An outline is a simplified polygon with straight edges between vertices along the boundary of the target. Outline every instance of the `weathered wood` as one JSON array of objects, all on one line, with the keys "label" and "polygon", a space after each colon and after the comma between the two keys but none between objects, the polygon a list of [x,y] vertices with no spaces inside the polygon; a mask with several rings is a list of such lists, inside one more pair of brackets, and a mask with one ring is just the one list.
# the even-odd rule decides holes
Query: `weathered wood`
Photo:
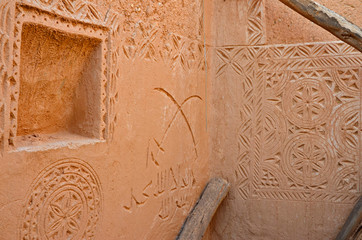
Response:
[{"label": "weathered wood", "polygon": [[227,194],[228,193],[230,184],[226,180],[219,178],[212,178],[208,183],[202,193],[199,199],[190,213],[186,219],[176,239],[177,240],[201,240],[212,218],[218,207]]},{"label": "weathered wood", "polygon": [[355,205],[346,221],[338,235],[337,234],[336,240],[345,240],[349,238],[354,233],[361,223],[362,219],[362,196],[361,196],[358,201]]},{"label": "weathered wood", "polygon": [[340,39],[345,42],[362,52],[362,32],[361,28],[350,22],[343,17],[332,11],[322,5],[311,0],[278,0],[283,3],[297,12],[331,33]]}]

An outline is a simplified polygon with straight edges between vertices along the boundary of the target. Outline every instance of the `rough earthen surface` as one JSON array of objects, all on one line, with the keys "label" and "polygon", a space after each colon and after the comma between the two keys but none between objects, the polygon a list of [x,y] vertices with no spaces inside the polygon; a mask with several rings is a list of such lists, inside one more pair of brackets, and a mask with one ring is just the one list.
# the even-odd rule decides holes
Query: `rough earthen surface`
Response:
[{"label": "rough earthen surface", "polygon": [[[231,184],[231,191],[216,214],[206,239],[334,239],[361,191],[361,54],[341,42],[332,42],[333,38],[275,1],[268,0],[232,1],[217,0],[204,2],[187,0],[150,1],[66,0],[0,0],[0,239],[174,239],[206,183],[213,176],[225,177]],[[321,1],[359,24],[360,1]]]},{"label": "rough earthen surface", "polygon": [[[294,43],[329,41],[336,41],[338,39],[328,32],[311,22],[304,20],[306,19],[297,13],[296,13],[279,1],[269,0],[265,0],[267,27],[267,40],[269,44]],[[323,0],[318,0],[317,2],[323,5],[341,15],[358,26],[362,27],[362,21],[361,19],[362,9],[361,10],[362,0],[343,0],[339,1]]]},{"label": "rough earthen surface", "polygon": [[208,180],[208,158],[205,111],[206,104],[204,51],[199,32],[200,1],[175,2],[171,1],[152,2],[140,1],[92,1],[10,1],[0,0],[0,133],[0,217],[0,239],[174,239],[183,222]]},{"label": "rough earthen surface", "polygon": [[[89,126],[80,126],[80,122],[92,121],[91,115],[97,115],[99,104],[99,97],[93,89],[97,89],[100,84],[99,79],[86,79],[97,75],[97,68],[100,68],[101,63],[99,54],[96,53],[99,48],[100,42],[95,39],[91,39],[75,35],[70,35],[37,25],[24,24],[22,29],[21,48],[20,89],[18,108],[18,124],[17,135],[19,136],[32,134],[51,133],[62,131],[71,131],[77,128],[89,128],[95,124],[90,123]],[[84,93],[94,91],[94,96],[89,97]],[[94,101],[86,105],[81,103],[85,101]]]}]

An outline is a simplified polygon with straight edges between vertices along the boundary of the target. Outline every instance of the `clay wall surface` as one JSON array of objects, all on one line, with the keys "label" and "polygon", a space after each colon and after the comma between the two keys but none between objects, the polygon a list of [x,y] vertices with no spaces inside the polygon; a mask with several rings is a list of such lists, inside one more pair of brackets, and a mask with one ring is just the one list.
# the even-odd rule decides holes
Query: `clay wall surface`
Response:
[{"label": "clay wall surface", "polygon": [[201,2],[192,0],[174,1],[141,1],[131,0],[117,1],[19,0],[15,1],[1,0],[0,5],[0,231],[0,240],[26,239],[174,239],[187,214],[197,199],[209,177],[206,126],[205,64],[203,43]]},{"label": "clay wall surface", "polygon": [[[286,6],[278,1],[269,0],[265,0],[265,13],[267,29],[267,38],[268,44],[293,43],[301,43],[325,41],[334,41],[339,40],[327,31],[315,25],[315,24],[309,21],[305,21],[304,17],[292,11]],[[362,11],[361,7],[362,1],[360,0],[318,0],[317,2],[343,16],[348,20],[359,26],[362,26],[362,21],[361,17]]]},{"label": "clay wall surface", "polygon": [[[174,239],[188,213],[211,176],[222,176],[231,182],[231,191],[214,218],[205,239],[332,239],[337,233],[361,192],[361,93],[362,55],[355,50],[274,0],[161,0],[157,1],[123,0],[0,0],[0,239]],[[321,3],[361,25],[361,0],[341,1],[320,0]]]},{"label": "clay wall surface", "polygon": [[[209,140],[211,176],[221,176],[231,181],[231,190],[216,214],[209,230],[209,239],[296,239],[301,240],[334,239],[361,193],[361,155],[362,151],[361,110],[362,54],[325,31],[292,11],[277,1],[270,0],[230,1],[215,0],[207,2],[206,9],[208,56],[208,86],[210,98],[208,111],[210,142]],[[361,26],[361,1],[328,1],[319,1]],[[238,37],[231,33],[239,33]]]}]

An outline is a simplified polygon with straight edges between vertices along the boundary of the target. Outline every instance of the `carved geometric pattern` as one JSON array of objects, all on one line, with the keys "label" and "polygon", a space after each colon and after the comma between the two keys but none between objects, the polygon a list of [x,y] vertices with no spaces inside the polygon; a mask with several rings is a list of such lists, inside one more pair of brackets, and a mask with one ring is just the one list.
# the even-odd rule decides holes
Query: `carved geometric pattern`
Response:
[{"label": "carved geometric pattern", "polygon": [[117,121],[117,114],[116,107],[118,103],[119,99],[119,95],[117,89],[117,83],[121,76],[121,66],[120,62],[121,52],[120,45],[121,39],[120,21],[118,15],[110,10],[106,25],[111,29],[110,36],[108,44],[108,48],[111,49],[110,55],[110,65],[106,73],[109,82],[107,86],[108,88],[108,97],[107,102],[108,114],[106,120],[108,124],[108,128],[106,128],[106,133],[105,135],[108,140],[112,140],[114,134],[115,128]]},{"label": "carved geometric pattern", "polygon": [[[128,61],[142,60],[154,62],[163,62],[172,69],[178,68],[184,71],[197,71],[205,69],[204,50],[204,44],[202,40],[204,36],[204,0],[189,1],[189,4],[183,1],[175,2],[165,2],[145,1],[141,3],[137,0],[126,0],[124,1],[114,1],[112,8],[116,10],[122,18],[121,22],[122,28],[121,51],[123,60]],[[188,25],[181,24],[175,20],[172,14],[173,9],[189,11],[192,9],[193,15],[195,17],[194,21],[188,21]],[[191,28],[192,32],[184,32]]]},{"label": "carved geometric pattern", "polygon": [[13,20],[11,16],[13,16],[14,7],[11,1],[2,1],[0,4],[0,149],[1,151],[4,147],[6,137],[5,134],[5,107],[6,85],[11,82],[12,60],[12,56],[10,53],[13,45],[11,36],[12,30]]},{"label": "carved geometric pattern", "polygon": [[306,44],[244,47],[224,47],[216,49],[217,61],[216,78],[221,81],[231,78],[240,90],[240,103],[239,107],[240,123],[238,134],[239,157],[235,163],[235,190],[239,199],[255,198],[260,199],[320,201],[354,203],[361,192],[359,180],[361,176],[360,163],[362,142],[361,129],[361,77],[362,55],[350,46],[340,42]]},{"label": "carved geometric pattern", "polygon": [[265,5],[264,0],[248,0],[247,3],[248,3],[247,22],[247,39],[248,45],[260,45],[265,44],[266,40],[266,33],[265,12]]},{"label": "carved geometric pattern", "polygon": [[354,159],[358,159],[358,154],[360,150],[360,139],[361,135],[360,131],[361,121],[361,107],[359,101],[354,101],[342,105],[336,110],[332,120],[331,125],[332,130],[331,133],[331,137],[335,140],[333,143],[339,153],[350,157]]},{"label": "carved geometric pattern", "polygon": [[[101,114],[100,133],[101,139],[110,139],[114,130],[114,124],[117,119],[114,107],[118,100],[118,95],[116,85],[117,79],[120,75],[119,64],[120,53],[119,48],[113,49],[112,43],[119,40],[120,33],[118,25],[117,14],[111,11],[106,13],[92,4],[82,0],[72,1],[63,0],[45,1],[31,1],[27,0],[20,3],[14,1],[10,1],[5,5],[1,7],[1,16],[4,21],[1,21],[1,33],[0,38],[3,50],[0,54],[1,59],[0,64],[2,87],[2,91],[0,91],[5,97],[0,99],[5,99],[10,102],[7,109],[0,108],[0,124],[5,125],[3,122],[8,122],[6,126],[2,130],[0,125],[0,142],[4,146],[15,146],[15,139],[17,131],[17,118],[19,91],[19,81],[21,37],[23,22],[27,22],[46,25],[51,28],[55,26],[70,33],[84,35],[102,40],[102,71],[101,81],[102,85],[100,94],[101,98],[101,105],[100,110]],[[3,91],[4,81],[7,81],[8,87],[6,92]],[[14,35],[14,43],[9,42],[9,35]]]},{"label": "carved geometric pattern", "polygon": [[326,120],[329,116],[332,110],[333,102],[332,92],[327,88],[326,84],[310,79],[300,79],[295,82],[289,83],[285,90],[285,92],[282,101],[283,106],[289,120],[295,124],[307,128],[312,127],[321,123],[326,122]]},{"label": "carved geometric pattern", "polygon": [[280,111],[276,107],[271,104],[267,104],[264,108],[264,113],[263,136],[264,142],[263,147],[264,151],[269,152],[275,152],[275,150],[280,149],[283,139],[285,139],[286,135],[286,124]]},{"label": "carved geometric pattern", "polygon": [[93,169],[86,163],[78,159],[67,159],[58,161],[44,169],[35,180],[32,185],[31,190],[27,198],[23,219],[20,230],[20,239],[26,239],[94,239],[95,235],[96,225],[100,217],[102,209],[102,192],[99,180]]},{"label": "carved geometric pattern", "polygon": [[[162,61],[172,69],[180,69],[184,71],[205,71],[204,47],[202,41],[188,38],[172,33],[164,34],[156,24],[148,24],[141,21],[135,25],[132,34],[121,26],[123,21],[119,18],[120,14],[109,9],[84,0],[35,0],[13,1],[2,1],[0,7],[1,24],[0,31],[1,50],[0,55],[1,59],[0,63],[1,89],[0,93],[4,100],[10,100],[6,110],[4,103],[0,102],[0,147],[16,146],[15,139],[17,131],[17,118],[19,91],[19,72],[22,24],[23,18],[28,18],[37,23],[44,21],[43,17],[69,26],[69,30],[77,34],[78,27],[89,35],[93,29],[102,29],[106,33],[103,37],[105,46],[104,57],[106,63],[102,68],[103,77],[101,117],[102,139],[111,140],[117,120],[115,108],[119,98],[116,85],[121,73],[120,64],[123,59],[133,61],[137,58],[149,61]],[[197,2],[201,12],[203,8],[202,0]],[[200,34],[202,31],[202,13],[200,19]],[[15,36],[16,42],[12,42],[11,35]],[[155,40],[160,40],[161,44],[155,44]],[[48,26],[55,26],[54,22]],[[5,84],[9,86],[5,91]],[[126,37],[121,38],[126,33]]]},{"label": "carved geometric pattern", "polygon": [[60,15],[65,17],[69,17],[76,20],[89,23],[94,24],[104,25],[104,13],[92,3],[82,0],[25,0],[24,3],[30,6],[33,6],[46,11]]},{"label": "carved geometric pattern", "polygon": [[302,134],[304,135],[297,135],[288,142],[284,148],[284,151],[282,165],[284,172],[292,179],[300,185],[307,184],[307,185],[316,184],[326,181],[328,176],[333,172],[333,162],[334,156],[331,155],[333,151],[326,141],[318,135]]},{"label": "carved geometric pattern", "polygon": [[144,60],[154,62],[162,61],[168,65],[172,69],[178,68],[184,71],[196,71],[205,69],[204,54],[204,47],[202,42],[197,40],[192,40],[173,33],[163,37],[162,34],[157,28],[148,28],[141,23],[139,23],[136,27],[137,34],[127,37],[122,44],[123,56],[127,60],[143,59]]}]

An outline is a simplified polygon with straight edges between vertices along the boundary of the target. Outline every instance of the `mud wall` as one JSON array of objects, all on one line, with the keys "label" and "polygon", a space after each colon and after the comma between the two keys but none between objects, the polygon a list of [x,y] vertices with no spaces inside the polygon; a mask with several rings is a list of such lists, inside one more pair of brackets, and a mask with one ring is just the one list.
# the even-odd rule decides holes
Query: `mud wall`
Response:
[{"label": "mud wall", "polygon": [[0,0],[0,144],[0,239],[173,239],[179,230],[185,217],[195,202],[208,178],[208,160],[206,126],[205,64],[203,43],[201,2],[188,0],[180,1],[110,1],[22,0],[16,1]]},{"label": "mud wall", "polygon": [[[275,1],[269,0],[222,0],[202,1],[181,0],[177,1],[101,0],[86,1],[50,0],[0,0],[0,232],[3,239],[173,239],[210,176],[222,176],[232,183],[231,191],[215,217],[206,237],[210,239],[333,239],[360,193],[361,173],[361,54]],[[349,1],[320,1],[360,25],[359,0]]]},{"label": "mud wall", "polygon": [[[210,163],[212,176],[222,176],[231,182],[231,191],[216,214],[209,233],[211,239],[334,239],[361,192],[361,107],[362,55],[327,32],[296,14],[279,2],[270,0],[240,1],[229,1],[216,0],[207,2],[207,22],[212,24],[207,26],[208,68],[210,99],[209,105]],[[361,1],[319,1],[360,25]]]}]

